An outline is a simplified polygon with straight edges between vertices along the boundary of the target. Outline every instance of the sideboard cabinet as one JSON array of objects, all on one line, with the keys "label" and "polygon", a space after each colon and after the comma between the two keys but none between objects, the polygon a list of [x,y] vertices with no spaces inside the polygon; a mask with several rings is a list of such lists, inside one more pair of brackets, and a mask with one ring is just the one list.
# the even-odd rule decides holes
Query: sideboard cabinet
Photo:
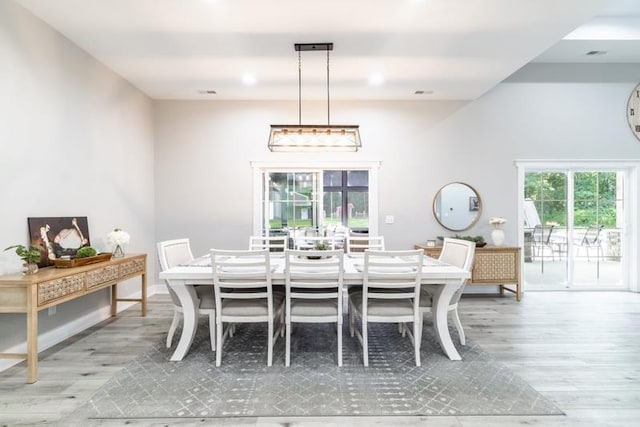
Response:
[{"label": "sideboard cabinet", "polygon": [[[481,248],[476,248],[471,280],[467,285],[473,285],[480,284],[484,285],[491,284],[499,285],[501,295],[505,290],[514,293],[517,301],[521,301],[522,291],[520,267],[520,253],[521,249],[518,247],[494,246],[486,246]],[[413,245],[415,249],[423,249],[426,255],[434,258],[438,258],[442,250],[442,246]]]},{"label": "sideboard cabinet", "polygon": [[[117,312],[117,303],[121,301],[141,302],[141,315],[146,316],[147,289],[146,278],[147,254],[136,254],[112,259],[108,261],[72,268],[62,268],[46,267],[32,275],[13,274],[0,276],[0,313],[26,313],[27,333],[27,353],[0,353],[0,358],[27,358],[27,383],[37,382],[38,346],[38,311],[75,299],[104,288],[111,287],[111,315],[115,316]],[[118,282],[141,276],[141,299],[124,298],[118,298],[117,291]]]}]

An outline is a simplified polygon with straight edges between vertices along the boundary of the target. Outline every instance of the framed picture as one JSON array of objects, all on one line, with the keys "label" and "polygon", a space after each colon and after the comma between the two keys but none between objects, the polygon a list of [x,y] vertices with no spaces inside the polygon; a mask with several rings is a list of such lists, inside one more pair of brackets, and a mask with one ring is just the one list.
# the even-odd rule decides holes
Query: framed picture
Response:
[{"label": "framed picture", "polygon": [[469,199],[469,211],[478,211],[479,209],[479,200],[477,196],[470,196]]},{"label": "framed picture", "polygon": [[90,245],[88,225],[87,217],[73,216],[75,217],[38,217],[28,218],[28,225],[30,237],[30,243],[34,245],[42,246],[40,267],[53,265],[53,260],[66,256],[73,257],[79,248]]}]

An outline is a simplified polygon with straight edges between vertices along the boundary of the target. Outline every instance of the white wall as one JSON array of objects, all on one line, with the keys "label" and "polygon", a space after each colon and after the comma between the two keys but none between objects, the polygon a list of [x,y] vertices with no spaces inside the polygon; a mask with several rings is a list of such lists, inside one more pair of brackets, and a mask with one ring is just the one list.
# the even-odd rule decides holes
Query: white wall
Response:
[{"label": "white wall", "polygon": [[[395,224],[380,223],[379,228],[391,249],[408,248],[439,235],[453,235],[438,225],[431,212],[432,199],[440,186],[453,181],[467,182],[477,190],[482,200],[482,215],[478,223],[464,234],[481,234],[489,241],[491,228],[487,219],[497,216],[509,219],[505,229],[508,244],[517,244],[517,182],[516,159],[640,159],[640,144],[630,132],[624,115],[627,99],[635,83],[602,83],[563,84],[555,83],[504,83],[472,103],[438,102],[332,102],[332,122],[360,124],[364,149],[359,153],[313,154],[270,153],[266,147],[270,123],[297,122],[296,103],[265,102],[155,101],[156,171],[156,235],[159,240],[184,236],[192,238],[195,253],[203,253],[211,247],[244,247],[252,225],[252,189],[250,161],[343,160],[380,161],[380,218],[394,214]],[[323,122],[324,103],[303,103],[303,123]]]},{"label": "white wall", "polygon": [[[149,253],[153,262],[154,245],[153,144],[152,111],[151,101],[135,88],[25,10],[11,1],[0,1],[0,140],[0,250],[11,245],[28,243],[27,217],[48,216],[88,216],[91,244],[101,251],[110,250],[104,240],[107,233],[115,227],[126,229],[132,236],[128,251]],[[58,305],[56,315],[48,316],[46,310],[40,313],[39,328],[41,336],[63,335],[75,327],[78,319],[96,321],[109,303],[108,291],[104,290],[76,301]],[[26,335],[24,315],[0,314],[0,352],[25,342]],[[18,271],[21,263],[13,252],[0,252],[0,274]],[[139,292],[139,280],[123,284],[119,292],[125,295]]]}]

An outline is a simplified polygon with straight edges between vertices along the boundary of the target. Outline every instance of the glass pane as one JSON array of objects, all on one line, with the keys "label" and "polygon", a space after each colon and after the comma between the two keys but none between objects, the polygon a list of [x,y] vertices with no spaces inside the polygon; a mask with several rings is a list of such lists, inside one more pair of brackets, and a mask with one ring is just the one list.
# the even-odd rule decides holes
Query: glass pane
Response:
[{"label": "glass pane", "polygon": [[540,190],[541,186],[542,174],[529,172],[525,174],[525,188],[524,193],[525,199],[538,200],[540,199]]},{"label": "glass pane", "polygon": [[597,190],[598,172],[576,172],[574,175],[574,198],[576,201],[583,200],[596,200]]},{"label": "glass pane", "polygon": [[352,229],[368,229],[368,192],[360,192],[350,191],[347,196],[348,202],[347,206],[348,220],[348,227]]},{"label": "glass pane", "polygon": [[323,196],[323,206],[324,210],[323,215],[323,221],[324,225],[337,224],[342,224],[342,192],[325,192]]},{"label": "glass pane", "polygon": [[368,187],[368,171],[347,171],[347,185],[350,187],[360,186],[361,187]]},{"label": "glass pane", "polygon": [[567,181],[565,173],[555,172],[541,174],[540,189],[541,200],[566,200],[566,191]]},{"label": "glass pane", "polygon": [[525,197],[524,262],[524,277],[527,283],[535,287],[547,287],[560,288],[566,283],[567,279],[567,210],[566,196],[567,192],[567,177],[565,173],[559,172],[530,172],[525,174]]},{"label": "glass pane", "polygon": [[322,184],[326,187],[342,187],[342,171],[324,171],[323,176],[324,183]]}]

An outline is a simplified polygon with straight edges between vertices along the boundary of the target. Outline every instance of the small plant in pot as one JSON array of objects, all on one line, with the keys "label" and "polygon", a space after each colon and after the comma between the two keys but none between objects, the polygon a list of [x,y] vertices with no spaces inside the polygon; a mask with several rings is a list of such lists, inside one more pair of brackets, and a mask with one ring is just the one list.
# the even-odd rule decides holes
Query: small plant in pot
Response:
[{"label": "small plant in pot", "polygon": [[31,245],[27,247],[23,245],[15,245],[6,248],[5,251],[15,249],[15,253],[22,259],[23,263],[23,274],[33,274],[38,271],[38,267],[37,263],[41,261],[41,251],[44,251],[44,248],[38,245]]},{"label": "small plant in pot", "polygon": [[[320,242],[316,244],[315,244],[312,249],[316,251],[326,251],[331,250],[331,246],[325,242]],[[323,257],[321,256],[307,256],[308,259],[320,259]]]}]

